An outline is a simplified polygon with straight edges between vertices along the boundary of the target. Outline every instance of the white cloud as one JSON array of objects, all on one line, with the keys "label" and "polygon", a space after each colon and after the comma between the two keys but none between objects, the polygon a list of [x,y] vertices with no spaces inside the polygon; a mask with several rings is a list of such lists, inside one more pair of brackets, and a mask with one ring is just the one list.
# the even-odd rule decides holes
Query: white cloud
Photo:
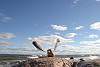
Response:
[{"label": "white cloud", "polygon": [[13,33],[0,33],[0,39],[10,39],[16,37]]},{"label": "white cloud", "polygon": [[100,0],[96,0],[96,1],[100,1]]},{"label": "white cloud", "polygon": [[9,20],[13,20],[11,19],[13,18],[9,17],[6,16],[2,18],[1,21],[4,22],[8,22]]},{"label": "white cloud", "polygon": [[29,49],[20,47],[13,48],[9,47],[11,48],[0,48],[0,53],[3,54],[35,54],[35,52],[40,52],[38,51],[33,49]]},{"label": "white cloud", "polygon": [[29,37],[26,39],[31,40],[32,40],[32,37]]},{"label": "white cloud", "polygon": [[73,3],[76,4],[81,0],[74,0]]},{"label": "white cloud", "polygon": [[68,54],[67,55],[73,54],[77,54],[75,53],[79,54],[77,53],[78,47],[77,47],[70,45],[63,45],[57,48],[58,53],[57,51],[56,54],[66,54],[64,55]]},{"label": "white cloud", "polygon": [[99,36],[94,34],[92,34],[88,36],[90,37],[88,38],[98,38]]},{"label": "white cloud", "polygon": [[0,14],[0,22],[7,22],[13,19],[11,18],[13,17],[6,16],[5,14],[1,13]]},{"label": "white cloud", "polygon": [[98,40],[90,41],[81,41],[80,44],[92,45],[96,46],[94,45],[100,45],[100,39],[96,39]]},{"label": "white cloud", "polygon": [[85,27],[83,26],[79,26],[74,29],[79,30]]},{"label": "white cloud", "polygon": [[90,25],[90,29],[100,30],[100,22],[96,22]]},{"label": "white cloud", "polygon": [[53,33],[56,35],[60,35],[60,33],[58,32]]},{"label": "white cloud", "polygon": [[63,31],[67,30],[67,27],[63,25],[51,25],[52,28],[59,31]]},{"label": "white cloud", "polygon": [[88,41],[81,41],[80,44],[81,44],[80,49],[84,49],[82,50],[86,53],[95,54],[100,54],[99,52],[100,50],[100,39],[96,39],[98,40]]},{"label": "white cloud", "polygon": [[100,39],[93,41],[81,41],[79,46],[69,45],[63,45],[60,47],[58,47],[58,51],[57,54],[100,54]]},{"label": "white cloud", "polygon": [[72,38],[76,36],[78,34],[74,33],[70,33],[66,35],[68,39],[69,38]]},{"label": "white cloud", "polygon": [[13,43],[11,42],[7,42],[3,41],[5,42],[0,42],[0,46],[6,46],[13,45]]}]

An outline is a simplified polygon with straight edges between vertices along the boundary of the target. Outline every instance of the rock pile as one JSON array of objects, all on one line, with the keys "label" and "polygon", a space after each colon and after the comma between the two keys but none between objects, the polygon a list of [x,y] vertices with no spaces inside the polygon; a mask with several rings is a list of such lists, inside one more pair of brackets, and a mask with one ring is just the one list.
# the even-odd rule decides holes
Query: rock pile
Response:
[{"label": "rock pile", "polygon": [[72,63],[71,61],[65,59],[53,57],[47,57],[45,58],[38,58],[32,59],[32,62],[30,63],[34,64],[31,66],[36,67],[71,67]]}]

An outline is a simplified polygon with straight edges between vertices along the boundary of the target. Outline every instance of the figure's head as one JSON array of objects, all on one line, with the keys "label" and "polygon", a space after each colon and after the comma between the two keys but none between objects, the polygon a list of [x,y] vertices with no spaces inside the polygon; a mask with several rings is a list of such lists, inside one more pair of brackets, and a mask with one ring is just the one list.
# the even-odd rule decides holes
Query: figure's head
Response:
[{"label": "figure's head", "polygon": [[53,54],[51,49],[48,49],[47,52],[47,56],[50,57],[54,57],[54,54]]}]

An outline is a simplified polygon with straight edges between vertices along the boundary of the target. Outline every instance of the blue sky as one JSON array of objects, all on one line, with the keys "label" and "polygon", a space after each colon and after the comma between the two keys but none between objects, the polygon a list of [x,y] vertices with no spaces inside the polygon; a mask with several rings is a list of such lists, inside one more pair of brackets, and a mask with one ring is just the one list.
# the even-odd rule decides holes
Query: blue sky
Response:
[{"label": "blue sky", "polygon": [[[37,40],[40,44],[40,45],[44,47],[45,50],[46,50],[45,48],[53,48],[55,42],[54,42],[58,37],[60,40],[61,41],[57,50],[62,50],[55,53],[59,54],[80,54],[85,54],[90,53],[95,54],[99,54],[100,48],[100,35],[99,37],[100,31],[100,0],[0,0],[0,49],[1,49],[0,53],[17,53],[34,54],[36,49],[32,46],[31,41],[33,40]],[[63,52],[61,53],[61,51],[65,51]]]}]

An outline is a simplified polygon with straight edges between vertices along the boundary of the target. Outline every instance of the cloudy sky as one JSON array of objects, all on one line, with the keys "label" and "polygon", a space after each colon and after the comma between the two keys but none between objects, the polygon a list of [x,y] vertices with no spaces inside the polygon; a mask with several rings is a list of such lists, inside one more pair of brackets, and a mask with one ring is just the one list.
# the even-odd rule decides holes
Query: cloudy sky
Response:
[{"label": "cloudy sky", "polygon": [[24,54],[38,54],[43,52],[39,51],[31,44],[32,40],[36,40],[38,43],[45,51],[50,48],[53,49],[57,39],[61,40],[60,41],[57,48],[56,49],[55,53],[58,54],[100,54],[100,0],[0,0],[0,54],[5,53],[10,53],[17,54],[15,53]]}]

